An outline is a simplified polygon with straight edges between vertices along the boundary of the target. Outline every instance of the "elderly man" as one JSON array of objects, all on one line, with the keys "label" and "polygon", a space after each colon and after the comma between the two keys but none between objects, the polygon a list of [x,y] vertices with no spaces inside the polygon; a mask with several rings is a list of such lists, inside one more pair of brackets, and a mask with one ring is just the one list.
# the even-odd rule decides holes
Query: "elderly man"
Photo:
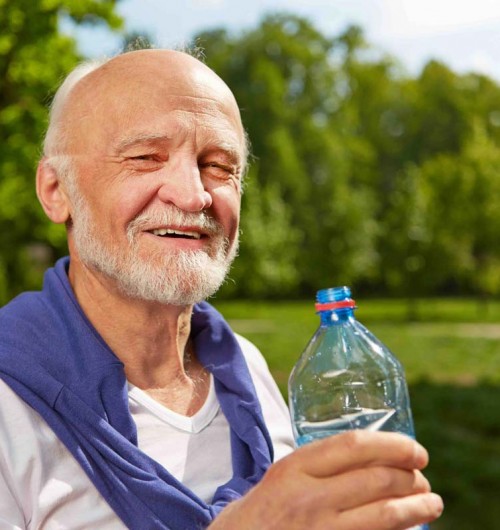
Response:
[{"label": "elderly man", "polygon": [[393,434],[355,432],[316,442],[293,452],[287,410],[259,352],[249,342],[233,333],[219,314],[203,300],[218,290],[237,251],[241,182],[246,160],[246,141],[237,105],[228,87],[207,67],[185,53],[161,50],[129,52],[100,64],[81,66],[70,74],[56,95],[37,177],[37,194],[50,220],[66,224],[70,258],[60,260],[46,275],[42,292],[21,295],[0,311],[0,528],[183,529],[320,529],[351,530],[404,529],[436,518],[443,506],[420,472],[427,462],[426,451],[409,438]]}]

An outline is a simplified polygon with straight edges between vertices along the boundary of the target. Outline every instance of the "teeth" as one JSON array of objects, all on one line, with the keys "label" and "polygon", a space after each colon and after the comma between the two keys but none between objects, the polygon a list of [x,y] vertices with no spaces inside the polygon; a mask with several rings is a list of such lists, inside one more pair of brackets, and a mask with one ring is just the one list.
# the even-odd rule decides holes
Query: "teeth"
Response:
[{"label": "teeth", "polygon": [[165,229],[163,228],[161,229],[156,229],[152,231],[153,234],[157,236],[176,235],[180,236],[189,237],[199,240],[201,238],[201,234],[197,232],[185,231],[169,229]]}]

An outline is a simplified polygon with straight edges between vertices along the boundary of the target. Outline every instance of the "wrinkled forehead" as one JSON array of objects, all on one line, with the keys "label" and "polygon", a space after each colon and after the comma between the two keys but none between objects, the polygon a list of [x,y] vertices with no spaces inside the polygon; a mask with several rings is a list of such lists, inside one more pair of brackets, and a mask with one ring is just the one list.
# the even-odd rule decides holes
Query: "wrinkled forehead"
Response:
[{"label": "wrinkled forehead", "polygon": [[93,143],[100,146],[112,136],[127,134],[124,128],[137,129],[155,123],[160,123],[162,116],[171,113],[199,118],[207,128],[214,127],[214,131],[221,127],[228,130],[244,151],[244,134],[238,107],[233,95],[225,83],[210,69],[192,57],[178,52],[145,50],[117,57],[86,76],[75,86],[68,98],[64,111],[67,147],[72,151],[82,144]]}]

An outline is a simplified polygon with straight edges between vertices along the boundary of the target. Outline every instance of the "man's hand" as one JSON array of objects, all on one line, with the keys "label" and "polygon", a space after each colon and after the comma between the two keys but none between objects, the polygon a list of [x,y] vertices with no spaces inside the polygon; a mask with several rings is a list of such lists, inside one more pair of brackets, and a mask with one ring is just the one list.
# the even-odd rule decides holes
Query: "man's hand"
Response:
[{"label": "man's hand", "polygon": [[298,449],[292,454],[272,465],[260,483],[241,499],[229,505],[211,525],[211,530],[402,530],[434,520],[441,514],[443,507],[441,498],[430,492],[430,485],[420,471],[427,465],[428,455],[424,448],[406,436],[392,433],[372,432],[358,430],[317,441]]}]

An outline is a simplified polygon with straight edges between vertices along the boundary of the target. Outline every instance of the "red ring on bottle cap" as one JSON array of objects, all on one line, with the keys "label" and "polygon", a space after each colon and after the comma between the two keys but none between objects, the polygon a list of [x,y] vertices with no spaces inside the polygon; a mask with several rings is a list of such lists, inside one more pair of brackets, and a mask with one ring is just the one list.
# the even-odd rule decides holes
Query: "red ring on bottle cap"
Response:
[{"label": "red ring on bottle cap", "polygon": [[347,308],[355,308],[355,301],[351,299],[347,300],[333,302],[321,303],[316,303],[315,308],[317,312],[321,311],[338,309]]}]

